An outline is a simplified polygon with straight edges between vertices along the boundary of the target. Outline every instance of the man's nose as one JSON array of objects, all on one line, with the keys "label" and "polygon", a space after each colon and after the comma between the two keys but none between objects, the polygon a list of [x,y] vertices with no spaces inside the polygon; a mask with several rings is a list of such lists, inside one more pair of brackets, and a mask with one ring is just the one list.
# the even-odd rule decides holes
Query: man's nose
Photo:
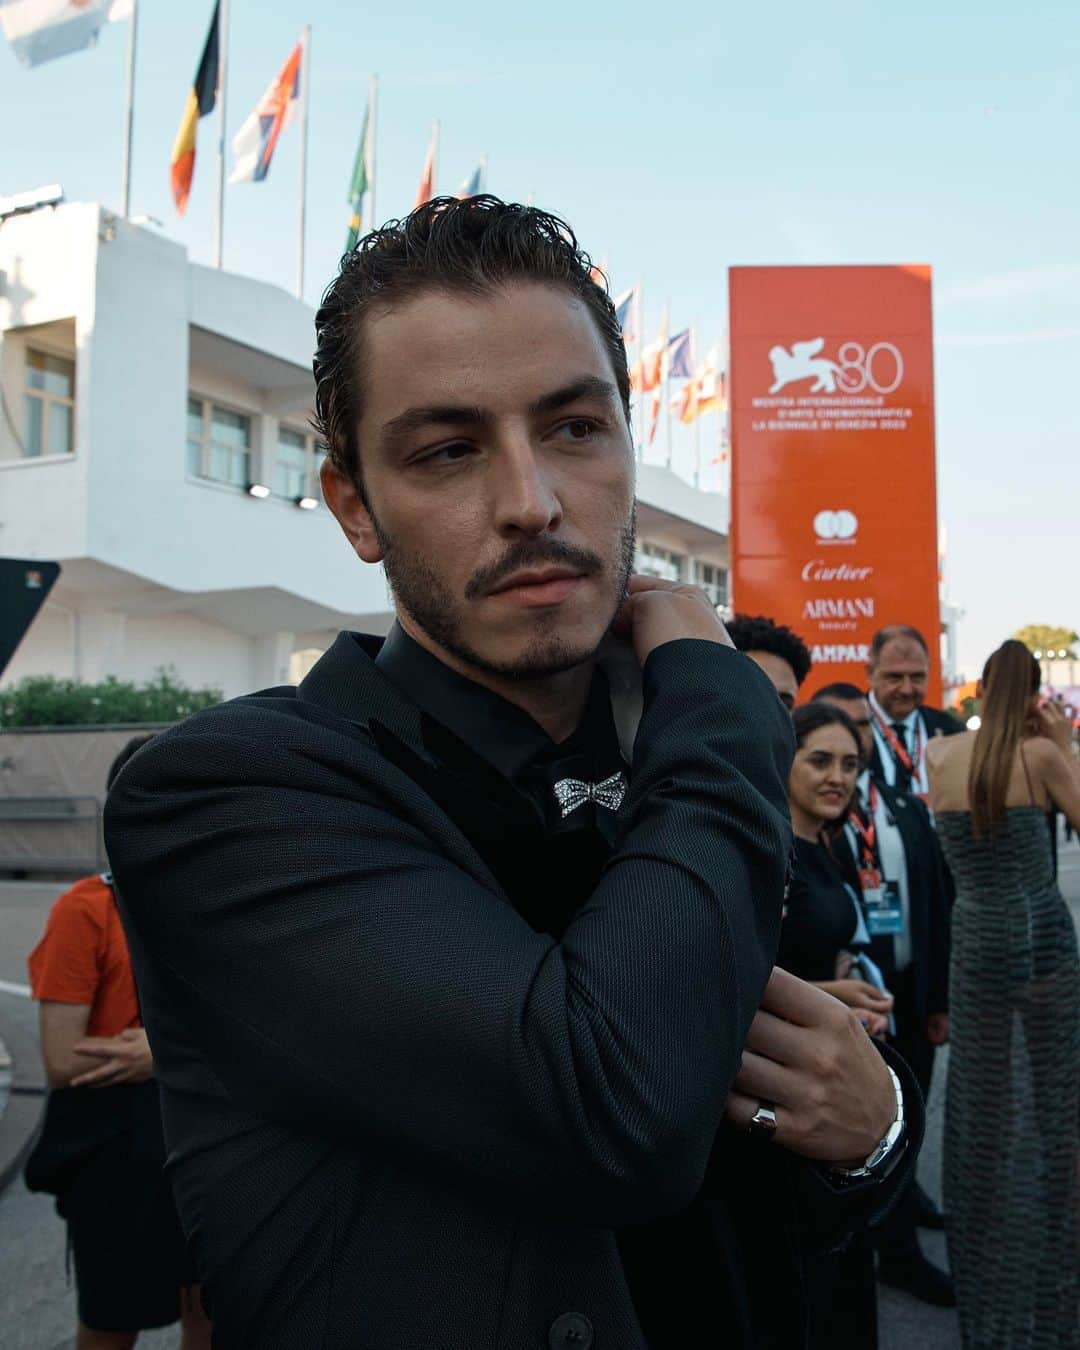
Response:
[{"label": "man's nose", "polygon": [[536,453],[528,437],[522,434],[507,438],[494,459],[492,476],[493,512],[496,529],[501,534],[535,535],[554,530],[561,521],[563,513],[559,497],[541,459]]}]

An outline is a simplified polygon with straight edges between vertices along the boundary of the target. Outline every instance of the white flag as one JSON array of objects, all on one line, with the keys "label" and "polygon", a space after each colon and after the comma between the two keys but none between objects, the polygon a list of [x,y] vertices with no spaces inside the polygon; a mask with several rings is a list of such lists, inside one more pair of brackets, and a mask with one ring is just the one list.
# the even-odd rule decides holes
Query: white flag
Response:
[{"label": "white flag", "polygon": [[123,21],[131,17],[134,0],[0,0],[0,25],[22,64],[32,67],[93,45],[102,26],[109,22]]}]

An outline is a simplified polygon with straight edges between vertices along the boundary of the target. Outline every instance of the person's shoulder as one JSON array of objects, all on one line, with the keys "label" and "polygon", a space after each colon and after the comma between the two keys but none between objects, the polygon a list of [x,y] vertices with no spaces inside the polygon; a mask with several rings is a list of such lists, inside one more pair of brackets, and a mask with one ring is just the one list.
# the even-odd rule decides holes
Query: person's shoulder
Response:
[{"label": "person's shoulder", "polygon": [[111,886],[98,874],[79,879],[56,899],[50,913],[50,925],[73,922],[90,923],[97,927],[104,927],[113,897]]},{"label": "person's shoulder", "polygon": [[945,737],[955,735],[963,732],[965,728],[960,719],[952,712],[923,705],[921,711],[925,724],[935,737]]},{"label": "person's shoulder", "polygon": [[1030,767],[1041,769],[1052,769],[1057,767],[1061,764],[1062,753],[1059,747],[1048,737],[1039,735],[1025,739],[1022,743],[1022,752],[1027,760]]}]

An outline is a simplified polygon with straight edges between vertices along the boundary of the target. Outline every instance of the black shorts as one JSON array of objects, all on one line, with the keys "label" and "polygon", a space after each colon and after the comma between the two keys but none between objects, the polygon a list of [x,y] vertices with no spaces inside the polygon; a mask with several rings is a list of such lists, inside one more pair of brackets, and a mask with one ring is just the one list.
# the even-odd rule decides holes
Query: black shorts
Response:
[{"label": "black shorts", "polygon": [[75,1270],[79,1319],[90,1329],[101,1331],[134,1331],[170,1325],[180,1317],[180,1286],[190,1278],[186,1267],[184,1242],[168,1180],[158,1171],[145,1174],[141,1184],[131,1185],[133,1178],[113,1176],[111,1185],[100,1175],[94,1188],[96,1204],[81,1204],[67,1215],[68,1234]]}]

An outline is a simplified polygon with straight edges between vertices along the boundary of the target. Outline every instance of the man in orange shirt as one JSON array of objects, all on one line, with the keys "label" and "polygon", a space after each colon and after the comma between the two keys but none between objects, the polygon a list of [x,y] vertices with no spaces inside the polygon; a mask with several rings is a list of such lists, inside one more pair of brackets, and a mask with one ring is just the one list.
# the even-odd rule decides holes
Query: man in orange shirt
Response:
[{"label": "man in orange shirt", "polygon": [[[51,1090],[42,1134],[26,1168],[28,1186],[56,1194],[58,1212],[66,1219],[78,1290],[77,1350],[129,1350],[142,1329],[167,1325],[181,1318],[183,1350],[209,1348],[209,1328],[196,1298],[183,1294],[184,1243],[163,1166],[165,1154],[152,1055],[142,1023],[127,944],[108,874],[80,879],[52,907],[44,936],[28,959],[33,997],[39,1001],[42,1056]],[[124,764],[150,737],[130,740],[109,770],[109,787]]]}]

